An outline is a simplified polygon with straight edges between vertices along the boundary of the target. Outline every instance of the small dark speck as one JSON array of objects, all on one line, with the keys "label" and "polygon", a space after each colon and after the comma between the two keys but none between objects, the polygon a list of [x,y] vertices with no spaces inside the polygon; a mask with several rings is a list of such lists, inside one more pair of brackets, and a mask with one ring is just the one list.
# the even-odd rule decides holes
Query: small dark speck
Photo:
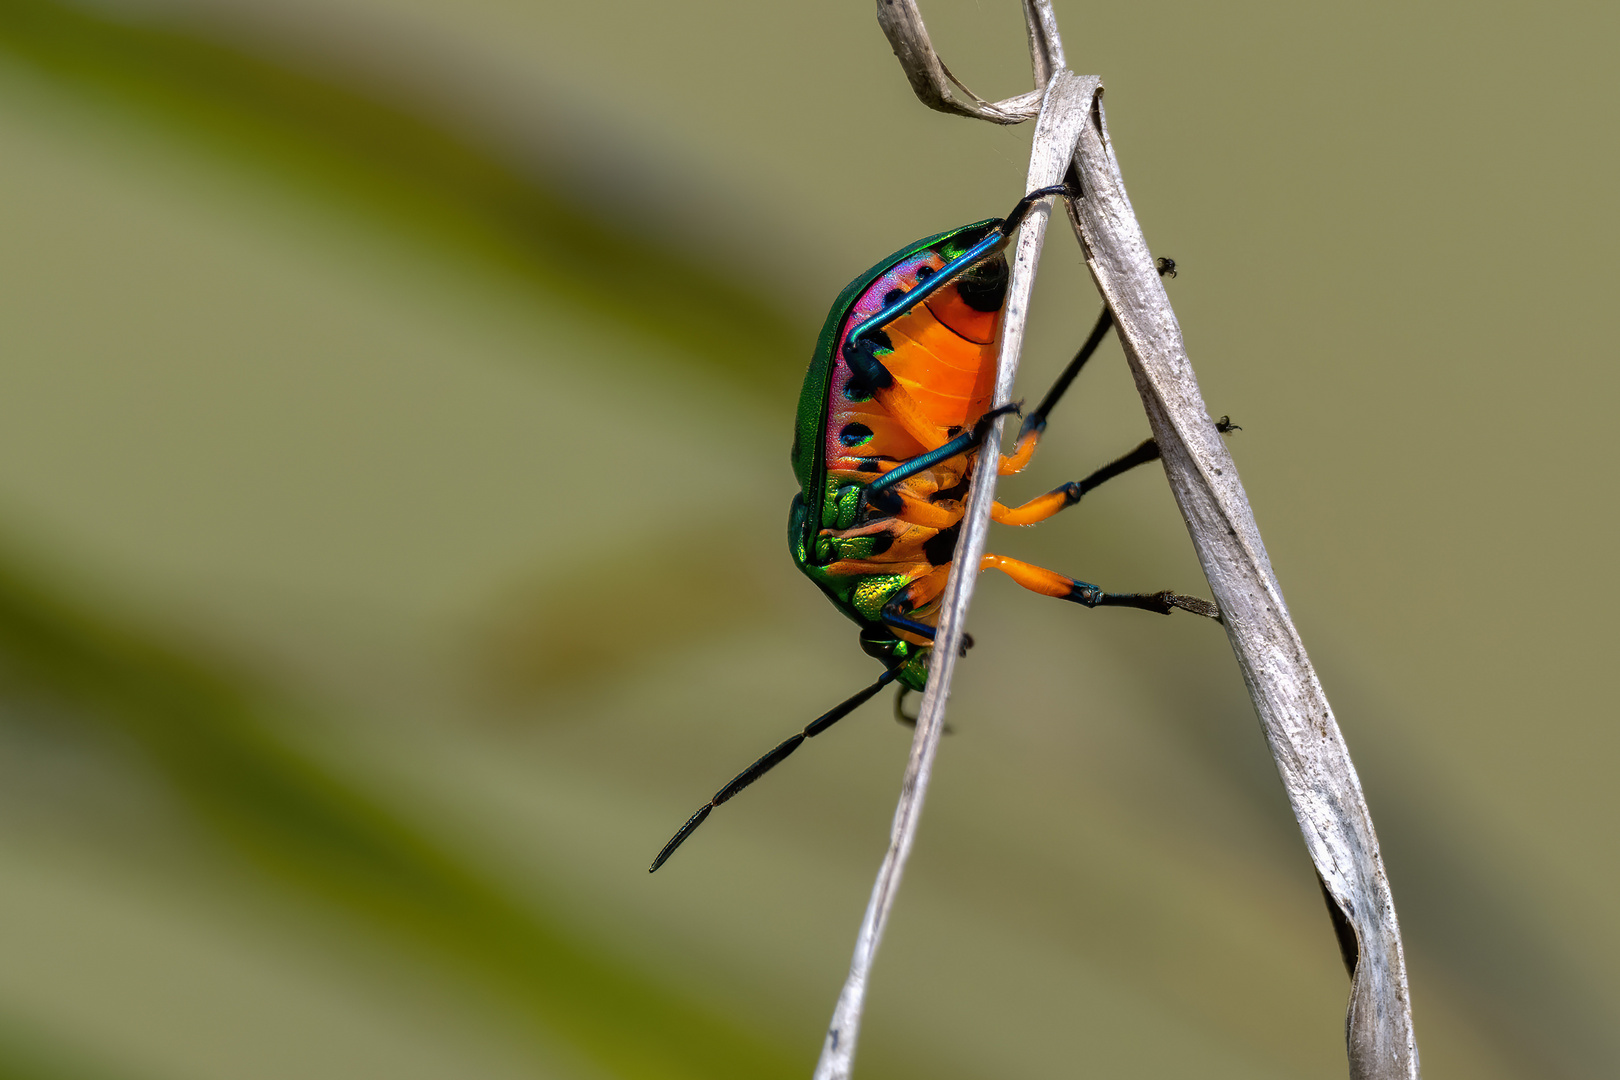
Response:
[{"label": "small dark speck", "polygon": [[1217,476],[1223,475],[1222,470],[1218,469],[1215,469],[1214,472]]}]

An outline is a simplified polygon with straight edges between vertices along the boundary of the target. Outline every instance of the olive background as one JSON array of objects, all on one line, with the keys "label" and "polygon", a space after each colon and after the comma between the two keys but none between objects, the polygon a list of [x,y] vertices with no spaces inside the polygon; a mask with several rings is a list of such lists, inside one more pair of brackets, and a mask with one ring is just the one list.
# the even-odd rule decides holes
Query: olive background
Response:
[{"label": "olive background", "polygon": [[[0,1076],[43,1079],[808,1076],[886,836],[910,735],[874,702],[727,807],[656,877],[644,868],[674,827],[738,767],[874,676],[851,627],[793,569],[784,550],[792,405],[824,306],[855,273],[919,236],[1006,211],[1022,192],[1029,132],[929,113],[914,100],[865,4],[299,0],[0,0],[0,987]],[[1420,1050],[1428,1078],[1604,1078],[1620,1072],[1620,934],[1613,656],[1615,109],[1613,5],[1057,3],[1071,67],[1101,74],[1122,171],[1150,243],[1182,268],[1169,287],[1210,407],[1244,427],[1230,442],[1293,613],[1329,692],[1371,802],[1404,931]],[[1345,975],[1312,872],[1222,634],[1205,622],[1050,604],[993,575],[982,582],[919,843],[877,967],[858,1067],[862,1077],[1342,1077]],[[998,530],[991,547],[1118,589],[1205,589],[1162,475],[1141,469],[1036,530]],[[1021,499],[1085,474],[1147,432],[1118,347],[1110,341],[1058,410],[1034,467],[1002,488]],[[1029,86],[1018,6],[933,0],[923,10],[946,62],[986,98]],[[1092,323],[1098,304],[1070,235],[1050,233],[1020,383],[1035,400]]]}]

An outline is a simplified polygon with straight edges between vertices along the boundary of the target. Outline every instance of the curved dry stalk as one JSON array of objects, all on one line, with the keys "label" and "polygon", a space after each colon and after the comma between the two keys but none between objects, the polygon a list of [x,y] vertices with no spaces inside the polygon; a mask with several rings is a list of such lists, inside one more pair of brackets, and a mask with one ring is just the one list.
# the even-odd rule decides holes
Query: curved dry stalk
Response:
[{"label": "curved dry stalk", "polygon": [[[1085,196],[1069,212],[1094,279],[1112,312],[1171,484],[1212,591],[1345,948],[1353,981],[1346,1030],[1351,1080],[1418,1080],[1419,1070],[1399,928],[1369,811],[1343,738],[1286,607],[1233,461],[1208,416],[1176,320],[1129,201],[1106,131],[1099,79],[1069,73],[1049,0],[1024,0],[1033,70],[1044,91],[989,104],[960,84],[934,52],[914,0],[878,0],[878,17],[920,101],[938,110],[1009,124],[1032,114],[1032,97],[1041,101],[1027,190],[1055,183],[1066,173]],[[891,836],[815,1075],[816,1080],[849,1078],[870,967],[911,845],[937,744],[969,599],[983,549],[996,476],[994,469],[978,469],[943,608],[936,651]],[[1031,215],[1020,236],[1012,273],[996,399],[998,405],[1009,397],[1047,214],[1044,206]],[[966,105],[951,96],[950,83],[973,99]]]},{"label": "curved dry stalk", "polygon": [[[1044,18],[1034,6],[1026,4],[1026,21],[1037,89],[992,103],[980,97],[953,75],[934,49],[914,0],[877,0],[877,19],[917,97],[934,110],[1011,125],[1036,117],[1051,74],[1065,66],[1054,18],[1046,5]],[[963,102],[953,92],[953,87],[970,100]]]},{"label": "curved dry stalk", "polygon": [[1346,1024],[1352,1080],[1416,1080],[1419,1071],[1402,945],[1391,893],[1368,808],[1346,745],[1287,608],[1233,460],[1208,415],[1176,319],[1127,196],[1108,138],[1099,89],[1083,89],[1076,78],[1072,98],[1088,115],[1075,165],[1084,196],[1071,211],[1092,274],[1112,313],[1175,496],[1189,530],[1298,823],[1326,893],[1355,937],[1346,950],[1353,981]]},{"label": "curved dry stalk", "polygon": [[[834,1011],[814,1077],[818,1080],[846,1080],[850,1075],[871,966],[911,848],[943,726],[949,687],[963,640],[965,621],[985,547],[997,476],[994,451],[987,448],[982,466],[975,470],[961,531],[941,609],[928,682],[923,697],[890,839],[858,936],[850,971]],[[1002,328],[994,405],[1009,402],[1023,343],[1029,301],[1050,212],[1049,202],[1044,200],[1032,209],[1020,230],[1012,261]],[[1037,125],[1025,191],[1060,184],[1076,151],[1086,113],[1043,107]],[[985,446],[998,446],[1003,418],[997,418]]]}]

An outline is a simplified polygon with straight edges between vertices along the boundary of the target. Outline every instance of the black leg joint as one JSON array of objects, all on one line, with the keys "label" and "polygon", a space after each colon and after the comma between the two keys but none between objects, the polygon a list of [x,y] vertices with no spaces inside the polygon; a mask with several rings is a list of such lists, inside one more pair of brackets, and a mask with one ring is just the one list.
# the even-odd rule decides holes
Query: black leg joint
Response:
[{"label": "black leg joint", "polygon": [[1106,595],[1100,587],[1084,582],[1076,580],[1072,585],[1070,593],[1062,598],[1069,601],[1078,603],[1089,608],[1094,608],[1103,602]]}]

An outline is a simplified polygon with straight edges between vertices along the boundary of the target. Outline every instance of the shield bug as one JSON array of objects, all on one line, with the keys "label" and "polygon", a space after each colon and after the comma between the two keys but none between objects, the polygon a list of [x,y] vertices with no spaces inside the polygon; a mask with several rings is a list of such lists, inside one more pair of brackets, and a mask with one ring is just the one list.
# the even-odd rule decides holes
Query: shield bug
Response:
[{"label": "shield bug", "polygon": [[[1018,407],[991,408],[1009,269],[1002,253],[1028,212],[1041,198],[1073,194],[1062,186],[1028,193],[1005,218],[981,221],[919,240],[886,258],[850,283],[834,302],[817,343],[800,395],[791,458],[800,489],[790,508],[788,544],[794,562],[860,630],[860,644],[885,667],[881,677],[773,748],[724,786],[680,828],[651,864],[655,872],[712,811],[891,683],[920,692],[926,685],[938,606],[952,562],[967,493],[991,420]],[[1118,593],[1013,558],[986,553],[978,569],[998,569],[1030,591],[1092,607],[1129,607],[1167,614],[1177,609],[1219,619],[1213,602],[1172,592]],[[1033,525],[1075,504],[1100,483],[1160,456],[1151,438],[1112,463],[1015,508],[994,503],[991,518],[1004,525]],[[1001,476],[1021,472],[1034,453],[1050,412],[1113,325],[1108,309],[1035,410],[1024,417],[1013,453],[996,458]],[[1174,261],[1160,259],[1160,274],[1174,274]],[[1224,417],[1216,426],[1223,432],[1235,429]]]}]

